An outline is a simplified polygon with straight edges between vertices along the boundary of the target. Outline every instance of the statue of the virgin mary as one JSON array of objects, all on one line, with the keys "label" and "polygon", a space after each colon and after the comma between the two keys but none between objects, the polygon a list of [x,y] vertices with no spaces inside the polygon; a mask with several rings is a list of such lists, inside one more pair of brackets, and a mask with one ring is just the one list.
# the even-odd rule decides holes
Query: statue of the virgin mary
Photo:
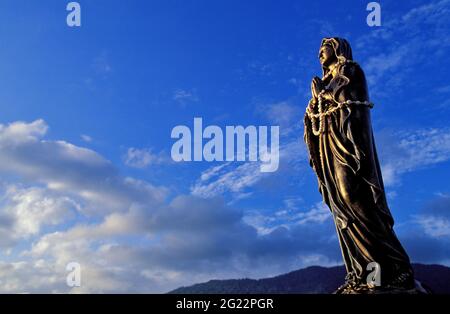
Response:
[{"label": "statue of the virgin mary", "polygon": [[[346,283],[338,289],[336,293],[370,292],[377,289],[414,289],[415,283],[412,269],[408,256],[393,230],[394,221],[387,204],[385,192],[371,124],[370,110],[373,106],[370,101],[364,72],[358,64],[353,61],[351,47],[345,39],[337,38],[326,38],[322,41],[319,56],[323,71],[323,78],[315,77],[312,82],[312,98],[307,108],[305,118],[305,141],[309,150],[310,162],[318,178],[319,190],[333,215],[347,272]],[[381,276],[381,288],[368,283],[367,276],[374,271],[369,265],[379,265]]]}]

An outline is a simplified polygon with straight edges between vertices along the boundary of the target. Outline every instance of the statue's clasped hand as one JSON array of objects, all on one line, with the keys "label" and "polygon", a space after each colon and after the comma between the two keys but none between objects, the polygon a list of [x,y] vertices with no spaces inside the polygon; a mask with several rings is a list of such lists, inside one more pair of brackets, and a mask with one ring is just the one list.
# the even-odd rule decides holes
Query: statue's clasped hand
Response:
[{"label": "statue's clasped hand", "polygon": [[319,94],[320,94],[321,90],[323,90],[324,86],[323,82],[318,76],[314,77],[312,81],[311,88],[312,95],[314,99],[317,99]]}]

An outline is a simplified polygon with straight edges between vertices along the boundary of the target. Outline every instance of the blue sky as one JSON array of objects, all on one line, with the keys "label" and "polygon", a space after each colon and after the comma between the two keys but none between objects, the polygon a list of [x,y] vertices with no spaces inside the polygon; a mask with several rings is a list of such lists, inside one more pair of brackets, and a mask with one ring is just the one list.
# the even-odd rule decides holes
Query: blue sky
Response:
[{"label": "blue sky", "polygon": [[[322,205],[313,171],[308,166],[303,139],[302,117],[308,100],[311,77],[321,74],[317,56],[322,37],[343,36],[352,44],[354,59],[363,67],[368,78],[371,99],[375,104],[372,119],[391,210],[396,220],[396,230],[414,262],[450,264],[450,125],[450,86],[448,80],[450,64],[450,0],[423,1],[381,1],[382,26],[371,28],[366,23],[368,1],[211,1],[81,1],[82,27],[73,29],[66,25],[66,1],[4,1],[0,5],[0,174],[0,292],[164,292],[177,287],[214,278],[265,277],[307,266],[341,264],[341,258],[329,211]],[[192,126],[194,117],[202,117],[205,125],[280,125],[280,169],[275,173],[260,173],[258,163],[211,163],[203,162],[173,163],[170,158],[172,128],[178,125]],[[82,287],[72,289],[66,286],[66,264],[77,261],[82,267]]]}]

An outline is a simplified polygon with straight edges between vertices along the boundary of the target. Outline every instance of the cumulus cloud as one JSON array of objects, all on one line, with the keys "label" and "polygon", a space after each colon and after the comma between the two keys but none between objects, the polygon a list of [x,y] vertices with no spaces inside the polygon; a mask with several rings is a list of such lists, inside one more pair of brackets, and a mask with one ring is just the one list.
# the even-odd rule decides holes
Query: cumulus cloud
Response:
[{"label": "cumulus cloud", "polygon": [[0,219],[0,247],[9,248],[15,245],[21,240],[28,239],[32,236],[39,234],[43,226],[54,226],[70,219],[76,212],[80,210],[80,205],[68,197],[59,196],[45,188],[33,187],[26,188],[15,185],[7,185],[3,184],[1,191],[0,206],[1,206]]},{"label": "cumulus cloud", "polygon": [[[180,195],[167,202],[164,198],[165,188],[157,188],[146,182],[122,177],[109,162],[96,152],[61,141],[48,141],[44,140],[48,127],[43,121],[14,123],[0,128],[0,158],[3,172],[23,177],[27,184],[4,184],[0,207],[0,220],[1,246],[12,250],[8,259],[0,262],[0,292],[164,292],[180,286],[215,278],[222,279],[236,277],[262,277],[274,275],[314,264],[333,265],[342,262],[329,210],[322,203],[305,209],[300,199],[286,198],[285,206],[271,214],[261,210],[245,211],[232,207],[216,195],[229,191],[236,193],[248,193],[248,188],[263,180],[246,168],[228,171],[229,164],[213,167],[203,173],[198,182],[213,184],[205,189],[207,198],[190,195]],[[448,237],[446,224],[430,225],[430,216],[439,217],[441,222],[447,219],[437,207],[433,205],[434,211],[428,211],[411,222],[421,236],[415,247],[409,229],[402,236],[414,256],[424,253],[419,245],[441,245],[437,237]],[[66,265],[71,262],[80,263],[82,273],[82,288],[70,288],[65,285]],[[298,158],[305,158],[303,145],[299,142],[292,142],[283,149],[285,160],[295,165],[299,163]],[[421,136],[405,137],[404,147],[416,146],[424,136],[433,142],[433,132]],[[424,153],[422,160],[436,160],[436,152]],[[433,247],[437,253],[436,258],[446,257],[445,248]],[[114,205],[107,202],[109,198],[114,198]]]},{"label": "cumulus cloud", "polygon": [[[194,282],[214,278],[226,278],[244,275],[258,277],[272,275],[288,270],[292,270],[318,262],[336,264],[340,258],[336,239],[332,237],[333,228],[322,221],[311,221],[307,224],[299,224],[288,229],[282,226],[262,235],[257,232],[256,228],[245,222],[243,211],[227,207],[221,199],[206,200],[190,196],[179,196],[167,205],[152,210],[142,207],[134,207],[125,213],[114,213],[107,216],[100,223],[78,224],[66,230],[47,233],[34,242],[30,249],[22,253],[22,262],[0,265],[0,274],[6,285],[0,287],[1,292],[40,291],[51,291],[66,292],[71,290],[61,284],[66,277],[65,266],[70,262],[76,262],[81,265],[82,275],[82,287],[74,292],[161,292]],[[30,275],[31,281],[20,283],[22,274],[14,275],[6,272],[12,268],[23,269],[25,273]],[[321,236],[310,237],[320,229]],[[126,240],[131,237],[135,240],[131,242]]]},{"label": "cumulus cloud", "polygon": [[[207,168],[191,187],[191,195],[176,196],[167,201],[168,190],[144,181],[123,176],[108,160],[96,152],[67,142],[46,140],[48,126],[43,120],[0,125],[0,171],[5,179],[20,183],[2,183],[0,203],[0,246],[5,249],[0,252],[0,292],[164,292],[182,285],[217,278],[270,276],[313,264],[332,265],[342,262],[329,210],[321,203],[306,209],[298,199],[286,199],[284,207],[270,214],[259,208],[246,212],[232,207],[217,196],[230,194],[235,199],[247,197],[259,186],[272,179],[282,188],[285,180],[292,180],[292,172],[301,174],[303,167],[308,167],[305,148],[299,135],[301,113],[289,100],[261,107],[267,120],[282,126],[283,141],[279,171],[273,175],[261,174],[258,163],[235,164],[227,163]],[[430,62],[416,53],[424,46],[434,49],[433,55],[442,54],[448,46],[444,23],[448,20],[448,0],[442,0],[416,8],[397,21],[361,41],[362,48],[377,40],[391,41],[394,31],[406,40],[366,60],[369,80],[381,83],[380,88],[397,86],[403,77],[389,75],[401,67],[412,65],[416,62]],[[399,181],[402,174],[449,160],[450,142],[448,129],[428,129],[407,133],[393,133],[385,137],[380,149],[386,182],[391,185]],[[400,235],[414,261],[433,262],[449,259],[448,199],[442,197],[400,227]],[[144,167],[162,162],[151,150],[130,148],[124,161],[134,167]],[[82,288],[72,289],[66,286],[66,265],[70,262],[80,262],[82,273]],[[179,89],[173,92],[172,100],[182,105],[199,101],[196,91]],[[95,66],[97,73],[106,76],[113,69],[103,60],[97,60]],[[253,67],[266,76],[279,67],[263,62]],[[421,21],[431,27],[424,33],[414,21]],[[364,54],[366,49],[358,49]]]},{"label": "cumulus cloud", "polygon": [[43,139],[49,127],[43,120],[38,120],[31,123],[17,122],[6,125],[0,125],[0,172],[18,175],[28,182],[37,182],[43,184],[51,190],[63,192],[86,201],[88,205],[94,205],[97,211],[126,210],[133,202],[161,202],[166,194],[166,190],[138,180],[121,176],[113,165],[107,160],[92,150],[76,146],[64,141],[50,141]]},{"label": "cumulus cloud", "polygon": [[47,133],[48,127],[44,121],[40,119],[35,121],[31,123],[21,122],[22,121],[12,123],[7,126],[0,124],[0,145],[3,147],[9,145],[19,145],[23,143],[30,142],[35,142],[38,138],[43,136]]},{"label": "cumulus cloud", "polygon": [[[132,178],[123,177],[110,162],[96,152],[61,141],[49,141],[45,139],[48,127],[44,121],[39,120],[31,123],[18,122],[0,126],[0,171],[12,178],[19,178],[23,184],[4,183],[0,205],[0,220],[1,246],[8,249],[10,256],[0,263],[0,292],[163,292],[184,285],[213,278],[225,278],[245,276],[260,277],[273,275],[317,262],[336,264],[339,259],[337,243],[326,220],[318,219],[321,214],[312,210],[296,217],[298,223],[288,227],[272,222],[272,230],[263,233],[245,219],[246,214],[241,210],[230,207],[225,201],[212,195],[207,199],[192,195],[176,196],[169,202],[165,201],[166,189]],[[80,263],[82,272],[82,288],[66,287],[66,265],[72,262]],[[227,165],[203,173],[202,180],[214,180]],[[243,177],[238,191],[242,191],[253,179]],[[324,231],[321,237],[314,237],[314,243],[310,243],[311,235],[319,229]]]}]

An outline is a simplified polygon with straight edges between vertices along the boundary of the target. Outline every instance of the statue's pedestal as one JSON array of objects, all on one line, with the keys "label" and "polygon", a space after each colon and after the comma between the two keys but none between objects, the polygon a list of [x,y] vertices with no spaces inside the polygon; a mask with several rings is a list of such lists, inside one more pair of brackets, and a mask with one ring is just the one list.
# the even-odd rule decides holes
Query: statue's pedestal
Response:
[{"label": "statue's pedestal", "polygon": [[356,295],[379,294],[402,294],[411,295],[428,294],[432,294],[431,290],[425,286],[420,282],[416,280],[415,283],[415,287],[412,289],[388,288],[371,288],[363,287],[353,288],[349,287],[345,289],[340,291],[336,291],[335,294]]}]

